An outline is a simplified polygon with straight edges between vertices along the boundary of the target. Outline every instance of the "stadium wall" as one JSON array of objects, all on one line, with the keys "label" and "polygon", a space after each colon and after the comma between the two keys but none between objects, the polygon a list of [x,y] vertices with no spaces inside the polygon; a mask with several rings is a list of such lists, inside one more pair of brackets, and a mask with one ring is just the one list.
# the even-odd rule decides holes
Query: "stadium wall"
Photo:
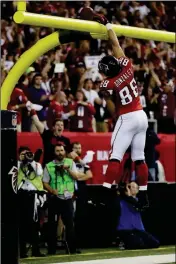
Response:
[{"label": "stadium wall", "polygon": [[[93,161],[91,165],[91,168],[93,172],[93,178],[90,184],[102,184],[104,180],[104,174],[106,170],[107,166],[108,158],[108,154],[110,147],[110,141],[111,133],[76,133],[64,132],[64,136],[70,138],[71,142],[78,141],[82,144],[83,150],[83,155],[86,154],[86,151],[91,150],[95,152]],[[176,182],[176,178],[175,174],[176,170],[175,159],[176,161],[175,140],[175,135],[158,134],[161,140],[161,142],[157,147],[158,152],[159,150],[160,156],[160,160],[164,167],[165,172],[166,176],[166,181],[171,182]],[[38,133],[30,133],[24,132],[22,133],[18,133],[18,147],[22,145],[26,145],[30,147],[33,152],[38,148],[42,148],[42,139]]]},{"label": "stadium wall", "polygon": [[[102,191],[101,186],[96,184],[101,184],[103,180],[102,172],[107,165],[108,155],[108,151],[110,147],[110,133],[106,133],[100,134],[96,133],[74,133],[64,132],[64,135],[70,138],[71,142],[78,141],[83,144],[83,154],[85,154],[87,150],[92,150],[95,152],[94,159],[92,163],[92,168],[94,177],[91,183],[88,187],[88,199],[94,203],[88,203],[86,208],[87,216],[83,224],[86,228],[84,232],[84,238],[82,242],[82,247],[103,247],[110,246],[109,242],[109,235],[112,231],[111,220],[104,206],[100,203],[102,196]],[[175,208],[174,206],[176,186],[175,173],[175,135],[168,135],[160,134],[161,143],[157,148],[160,153],[160,159],[164,166],[166,177],[168,183],[149,183],[148,188],[148,193],[150,205],[149,209],[145,212],[144,212],[142,216],[145,228],[149,232],[159,239],[161,245],[171,245],[175,244],[176,216],[174,213]],[[42,148],[42,141],[39,133],[24,133],[18,133],[18,147],[22,145],[26,145],[30,147],[33,152],[38,148]]]}]

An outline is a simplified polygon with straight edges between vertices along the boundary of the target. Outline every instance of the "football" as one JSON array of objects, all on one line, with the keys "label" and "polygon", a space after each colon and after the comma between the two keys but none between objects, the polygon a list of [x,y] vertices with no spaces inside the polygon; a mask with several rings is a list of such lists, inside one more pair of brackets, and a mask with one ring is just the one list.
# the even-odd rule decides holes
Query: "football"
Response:
[{"label": "football", "polygon": [[84,7],[80,9],[78,13],[78,18],[80,19],[92,21],[94,17],[94,12],[92,8],[88,7]]}]

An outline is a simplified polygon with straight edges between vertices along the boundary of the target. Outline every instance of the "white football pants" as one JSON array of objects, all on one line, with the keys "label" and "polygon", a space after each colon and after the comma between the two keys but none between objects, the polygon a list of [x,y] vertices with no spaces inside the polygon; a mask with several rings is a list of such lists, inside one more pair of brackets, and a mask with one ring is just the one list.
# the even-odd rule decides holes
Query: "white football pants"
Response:
[{"label": "white football pants", "polygon": [[138,110],[140,111],[136,111],[121,115],[118,119],[114,130],[112,134],[111,143],[110,159],[117,159],[121,161],[122,160],[125,153],[129,146],[131,145],[131,157],[133,161],[140,160],[144,160],[145,158],[144,152],[146,136],[146,132],[148,125],[148,121],[147,116],[143,110]]}]

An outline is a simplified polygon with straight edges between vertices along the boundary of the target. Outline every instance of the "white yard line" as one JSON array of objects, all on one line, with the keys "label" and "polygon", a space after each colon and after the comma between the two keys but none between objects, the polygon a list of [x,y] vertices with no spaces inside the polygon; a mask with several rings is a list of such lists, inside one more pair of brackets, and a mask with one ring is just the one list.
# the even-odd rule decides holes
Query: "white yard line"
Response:
[{"label": "white yard line", "polygon": [[65,264],[108,264],[106,263],[111,264],[155,264],[170,263],[175,262],[176,257],[175,254],[168,254],[166,255],[155,255],[147,256],[129,257],[122,258],[108,259],[96,260],[84,261],[66,262],[62,263]]}]

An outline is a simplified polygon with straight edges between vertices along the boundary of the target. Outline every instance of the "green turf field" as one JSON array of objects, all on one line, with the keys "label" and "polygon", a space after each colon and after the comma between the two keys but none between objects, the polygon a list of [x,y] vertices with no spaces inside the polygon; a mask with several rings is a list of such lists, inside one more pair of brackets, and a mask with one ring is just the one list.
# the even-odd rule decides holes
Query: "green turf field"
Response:
[{"label": "green turf field", "polygon": [[75,261],[95,260],[98,259],[106,259],[127,257],[142,256],[154,255],[171,254],[175,254],[175,247],[173,246],[167,246],[163,247],[158,248],[160,249],[144,250],[121,250],[113,248],[109,249],[86,249],[82,251],[82,254],[76,255],[64,255],[62,250],[63,255],[59,254],[58,250],[58,255],[40,258],[36,258],[30,257],[26,259],[22,259],[19,264],[42,264],[59,263]]}]

